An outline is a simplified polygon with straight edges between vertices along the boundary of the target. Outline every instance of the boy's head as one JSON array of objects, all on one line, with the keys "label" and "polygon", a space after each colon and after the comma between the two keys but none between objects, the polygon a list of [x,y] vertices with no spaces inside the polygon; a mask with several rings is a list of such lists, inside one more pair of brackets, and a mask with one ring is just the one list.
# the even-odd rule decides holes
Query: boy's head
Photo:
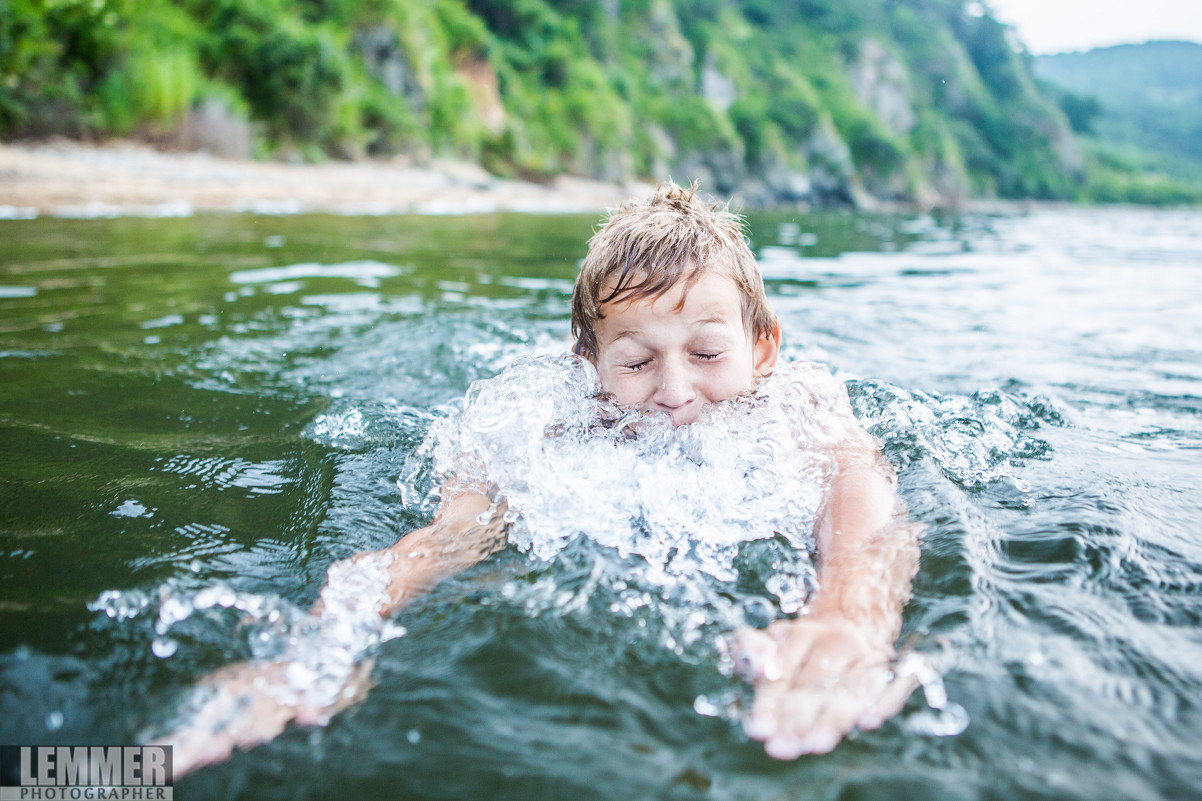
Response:
[{"label": "boy's head", "polygon": [[613,214],[590,241],[588,254],[575,284],[572,303],[572,331],[577,338],[576,351],[597,365],[603,387],[622,403],[670,413],[676,425],[694,420],[703,403],[727,399],[752,388],[755,377],[771,370],[779,348],[779,325],[767,302],[760,273],[748,245],[739,216],[697,199],[695,185],[687,190],[669,182],[645,202],[627,204]]}]

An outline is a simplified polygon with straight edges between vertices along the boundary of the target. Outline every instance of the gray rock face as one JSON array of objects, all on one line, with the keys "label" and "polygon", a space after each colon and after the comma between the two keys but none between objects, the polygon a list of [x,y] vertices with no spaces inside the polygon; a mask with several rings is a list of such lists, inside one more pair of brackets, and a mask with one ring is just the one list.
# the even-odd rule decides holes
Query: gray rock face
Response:
[{"label": "gray rock face", "polygon": [[912,105],[912,89],[907,71],[904,65],[874,39],[865,39],[860,46],[859,58],[849,67],[848,75],[857,98],[895,133],[903,135],[911,133],[918,121]]},{"label": "gray rock face", "polygon": [[700,80],[700,90],[703,98],[719,111],[724,112],[738,99],[738,93],[735,84],[720,71],[711,59],[707,60],[701,71]]},{"label": "gray rock face", "polygon": [[405,99],[414,110],[419,112],[424,108],[426,101],[425,92],[410,67],[395,32],[384,25],[359,30],[354,36],[354,45],[361,54],[369,72],[393,94]]},{"label": "gray rock face", "polygon": [[234,159],[251,159],[253,148],[253,132],[251,124],[245,119],[232,112],[222,100],[210,97],[202,101],[185,116],[177,129],[165,138],[170,146],[189,151],[204,151],[220,157]]},{"label": "gray rock face", "polygon": [[696,56],[692,46],[682,33],[678,16],[670,3],[659,1],[652,4],[649,14],[647,35],[653,44],[650,61],[647,66],[649,79],[654,83],[663,86],[680,85],[694,87],[694,64]]},{"label": "gray rock face", "polygon": [[717,195],[732,197],[738,206],[746,208],[797,207],[874,207],[878,202],[865,191],[857,173],[850,150],[828,118],[824,116],[811,135],[792,154],[767,154],[751,171],[739,147],[719,147],[678,152],[670,139],[664,150],[667,158],[663,175],[672,177],[679,182],[699,180],[704,189]]}]

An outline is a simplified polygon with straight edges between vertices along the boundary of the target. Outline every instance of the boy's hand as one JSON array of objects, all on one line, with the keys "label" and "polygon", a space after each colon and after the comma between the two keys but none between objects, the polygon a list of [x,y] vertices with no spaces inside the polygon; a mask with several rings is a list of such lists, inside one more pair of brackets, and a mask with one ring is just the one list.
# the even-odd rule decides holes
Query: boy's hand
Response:
[{"label": "boy's hand", "polygon": [[367,660],[355,666],[335,698],[320,706],[312,706],[298,701],[287,677],[288,664],[282,662],[233,664],[210,675],[198,690],[201,697],[198,706],[183,725],[168,734],[154,738],[154,742],[174,746],[173,771],[176,779],[196,768],[226,759],[235,748],[245,748],[265,742],[277,736],[293,720],[303,725],[318,725],[362,698],[370,686],[371,661]]},{"label": "boy's hand", "polygon": [[747,679],[755,685],[755,702],[743,726],[749,737],[764,741],[766,753],[777,759],[793,759],[805,753],[826,753],[834,749],[844,735],[857,727],[864,730],[874,729],[900,710],[918,682],[913,675],[896,675],[891,666],[893,647],[872,632],[837,615],[819,615],[777,622],[763,630],[748,629],[739,634],[740,665]]}]

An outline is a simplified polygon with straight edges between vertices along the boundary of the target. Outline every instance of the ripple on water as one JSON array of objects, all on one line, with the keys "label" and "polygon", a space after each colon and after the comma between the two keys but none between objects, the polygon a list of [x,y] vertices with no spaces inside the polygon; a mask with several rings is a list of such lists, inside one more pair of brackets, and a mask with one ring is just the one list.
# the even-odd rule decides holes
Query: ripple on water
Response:
[{"label": "ripple on water", "polygon": [[184,476],[193,476],[218,489],[241,488],[255,495],[278,494],[296,479],[286,475],[288,468],[283,460],[252,462],[239,458],[199,457],[182,454],[159,461],[158,470]]},{"label": "ripple on water", "polygon": [[335,400],[326,412],[317,416],[305,429],[305,436],[322,445],[344,451],[362,451],[393,446],[412,447],[420,441],[429,427],[440,416],[435,411],[380,402],[366,402],[356,399]]}]

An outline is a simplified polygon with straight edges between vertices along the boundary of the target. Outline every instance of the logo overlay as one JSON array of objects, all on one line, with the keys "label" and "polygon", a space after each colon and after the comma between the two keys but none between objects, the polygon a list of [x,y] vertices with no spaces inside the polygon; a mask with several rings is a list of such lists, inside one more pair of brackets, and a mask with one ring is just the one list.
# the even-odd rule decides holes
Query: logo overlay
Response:
[{"label": "logo overlay", "polygon": [[172,800],[172,746],[0,746],[0,801],[95,801],[99,800],[126,801],[168,801]]}]

